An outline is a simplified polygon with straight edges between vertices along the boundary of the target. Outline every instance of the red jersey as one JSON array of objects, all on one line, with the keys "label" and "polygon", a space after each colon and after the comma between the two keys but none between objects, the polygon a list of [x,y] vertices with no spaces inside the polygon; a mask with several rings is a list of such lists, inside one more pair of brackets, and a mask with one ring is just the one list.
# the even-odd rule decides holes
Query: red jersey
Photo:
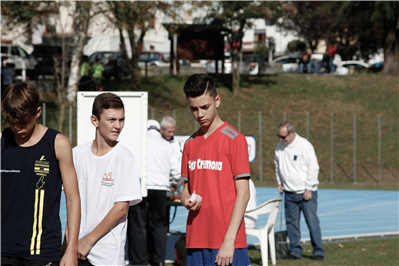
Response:
[{"label": "red jersey", "polygon": [[[248,152],[248,146],[245,137],[226,122],[208,137],[205,139],[200,129],[190,137],[185,143],[182,160],[182,169],[181,173],[182,179],[188,181],[190,194],[194,192],[202,197],[202,203],[199,211],[190,211],[187,219],[186,238],[186,248],[198,248],[219,249],[223,241],[229,225],[236,197],[235,180],[242,177],[250,177],[250,170]],[[237,234],[235,242],[235,248],[247,248],[246,238],[245,225],[243,220]]]}]

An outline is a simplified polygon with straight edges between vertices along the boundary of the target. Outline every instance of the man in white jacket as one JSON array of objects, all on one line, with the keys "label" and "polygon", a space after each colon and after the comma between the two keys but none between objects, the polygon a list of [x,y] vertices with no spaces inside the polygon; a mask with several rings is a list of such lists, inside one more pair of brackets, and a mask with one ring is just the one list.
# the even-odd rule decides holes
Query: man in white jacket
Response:
[{"label": "man in white jacket", "polygon": [[278,189],[281,194],[284,191],[286,222],[287,231],[290,242],[290,254],[289,259],[300,259],[302,255],[302,248],[300,244],[300,213],[302,210],[310,232],[311,240],[314,250],[313,249],[314,260],[324,260],[324,251],[322,243],[320,226],[317,214],[317,196],[319,167],[314,148],[308,140],[300,136],[294,132],[294,126],[289,122],[284,122],[279,125],[277,135],[280,139],[275,152],[276,177],[278,185]]},{"label": "man in white jacket", "polygon": [[[164,265],[166,254],[168,220],[167,211],[167,190],[174,192],[180,180],[180,163],[174,153],[172,146],[164,139],[160,133],[160,124],[154,120],[148,120],[147,147],[147,185],[148,193],[147,197],[143,197],[143,201],[129,210],[128,222],[129,258],[132,265],[147,265],[148,258],[151,265]],[[169,186],[169,179],[170,173],[172,176],[172,187]],[[151,254],[150,258],[146,255]]]},{"label": "man in white jacket", "polygon": [[169,142],[172,146],[175,154],[177,157],[179,161],[179,163],[181,163],[182,157],[182,150],[180,146],[179,141],[174,138],[176,124],[176,120],[172,117],[168,116],[166,116],[162,118],[160,125],[160,134],[161,132],[163,138]]}]

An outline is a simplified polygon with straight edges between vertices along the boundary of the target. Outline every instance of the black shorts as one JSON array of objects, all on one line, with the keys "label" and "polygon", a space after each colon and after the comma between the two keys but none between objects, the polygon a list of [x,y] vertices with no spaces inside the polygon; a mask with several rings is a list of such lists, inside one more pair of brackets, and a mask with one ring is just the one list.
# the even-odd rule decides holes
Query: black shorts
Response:
[{"label": "black shorts", "polygon": [[85,259],[87,260],[78,259],[78,266],[95,266],[93,265],[88,261],[90,260]]},{"label": "black shorts", "polygon": [[59,266],[59,261],[55,262],[35,261],[29,260],[16,256],[17,257],[7,256],[1,256],[1,265],[4,266]]}]

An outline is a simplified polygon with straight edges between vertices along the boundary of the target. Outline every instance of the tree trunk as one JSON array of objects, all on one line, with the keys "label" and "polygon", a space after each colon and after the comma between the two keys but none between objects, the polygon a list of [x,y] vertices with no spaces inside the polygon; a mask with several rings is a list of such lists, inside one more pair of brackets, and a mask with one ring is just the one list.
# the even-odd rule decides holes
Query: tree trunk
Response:
[{"label": "tree trunk", "polygon": [[389,26],[386,33],[384,37],[384,65],[382,71],[383,74],[394,76],[398,76],[399,53],[399,44],[396,42],[399,41],[399,30],[396,26],[395,23],[388,23]]},{"label": "tree trunk", "polygon": [[129,42],[130,42],[131,50],[132,53],[130,58],[129,63],[131,74],[131,89],[134,91],[139,91],[141,87],[141,76],[140,69],[138,65],[138,64],[140,49],[142,42],[141,43],[139,39],[136,43],[136,38],[135,34],[133,30],[128,30]]},{"label": "tree trunk", "polygon": [[233,60],[233,65],[232,74],[233,72],[232,79],[232,90],[234,95],[237,95],[238,93],[240,81],[239,64],[239,63],[236,59],[234,62]]},{"label": "tree trunk", "polygon": [[66,102],[64,100],[61,104],[60,102],[60,111],[58,123],[58,131],[62,133],[63,133],[63,128],[65,117]]},{"label": "tree trunk", "polygon": [[131,67],[130,65],[131,73],[131,87],[133,91],[139,91],[141,88],[141,71],[138,65],[139,52],[139,47],[137,44],[132,47],[132,57],[130,60]]},{"label": "tree trunk", "polygon": [[83,50],[83,48],[86,42],[86,34],[82,32],[80,32],[78,37],[77,38],[74,43],[76,47],[74,50],[71,62],[71,66],[70,75],[68,79],[67,94],[67,99],[71,102],[75,101],[77,90],[78,92],[78,85],[81,77],[80,74],[81,55]]},{"label": "tree trunk", "polygon": [[59,105],[60,110],[58,120],[58,131],[62,133],[63,133],[63,126],[65,118],[65,109],[66,103],[64,94],[63,89],[64,88],[59,85],[57,87],[57,93]]}]

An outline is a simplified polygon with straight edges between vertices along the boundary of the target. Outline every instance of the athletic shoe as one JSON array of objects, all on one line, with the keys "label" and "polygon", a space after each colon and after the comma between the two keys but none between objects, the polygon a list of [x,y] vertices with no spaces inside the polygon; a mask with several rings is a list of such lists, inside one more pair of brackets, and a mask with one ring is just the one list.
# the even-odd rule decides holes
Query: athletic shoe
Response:
[{"label": "athletic shoe", "polygon": [[315,255],[317,256],[314,256],[314,260],[316,260],[320,261],[324,260],[324,256],[319,255]]},{"label": "athletic shoe", "polygon": [[289,260],[295,260],[302,259],[291,254],[289,254],[287,258]]}]

